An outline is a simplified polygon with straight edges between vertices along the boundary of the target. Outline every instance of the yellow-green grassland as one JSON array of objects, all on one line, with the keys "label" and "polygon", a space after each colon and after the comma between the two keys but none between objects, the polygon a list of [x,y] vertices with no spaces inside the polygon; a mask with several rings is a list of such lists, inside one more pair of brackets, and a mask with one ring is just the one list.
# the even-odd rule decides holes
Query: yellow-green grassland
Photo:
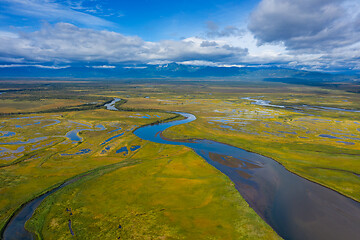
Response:
[{"label": "yellow-green grassland", "polygon": [[[10,219],[23,204],[61,184],[68,179],[85,174],[81,179],[51,194],[42,202],[26,225],[26,229],[32,232],[40,239],[280,239],[272,229],[245,201],[228,178],[187,147],[158,144],[143,140],[134,135],[133,130],[144,125],[178,118],[176,111],[192,113],[197,117],[195,121],[170,128],[163,133],[165,137],[178,139],[203,138],[225,143],[272,158],[280,163],[291,172],[332,189],[355,200],[360,202],[360,111],[360,95],[342,90],[308,87],[278,83],[246,83],[233,81],[200,81],[160,80],[149,83],[141,80],[102,82],[95,81],[77,82],[38,82],[32,85],[21,82],[1,83],[0,108],[0,227],[2,231]],[[119,111],[106,110],[103,105],[115,98],[124,99],[116,104]],[[69,231],[69,219],[74,234]]]}]

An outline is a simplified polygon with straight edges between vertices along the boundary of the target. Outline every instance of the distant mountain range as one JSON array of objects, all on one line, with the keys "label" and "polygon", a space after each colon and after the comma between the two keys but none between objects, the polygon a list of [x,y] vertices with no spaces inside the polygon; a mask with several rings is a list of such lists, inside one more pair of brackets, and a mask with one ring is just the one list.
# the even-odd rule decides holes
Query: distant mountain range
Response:
[{"label": "distant mountain range", "polygon": [[228,77],[249,76],[256,77],[257,75],[270,77],[275,74],[287,74],[292,75],[296,70],[281,69],[281,73],[280,73],[278,68],[256,68],[246,67],[242,68],[236,67],[222,67],[200,66],[183,65],[175,63],[168,63],[170,64],[133,66],[111,65],[79,66],[57,67],[42,65],[34,65],[30,66],[18,65],[1,65],[6,67],[0,67],[0,75],[2,78],[7,77],[59,77],[82,78],[166,78],[189,77],[193,78],[202,77]]},{"label": "distant mountain range", "polygon": [[79,78],[84,79],[90,78],[95,79],[109,78],[114,79],[145,78],[159,78],[163,79],[184,78],[217,78],[247,80],[253,80],[277,82],[281,82],[293,84],[318,85],[319,86],[330,84],[340,85],[345,83],[353,85],[359,85],[360,79],[359,75],[328,74],[330,73],[313,72],[273,67],[222,67],[186,65],[174,63],[168,63],[170,64],[133,66],[119,65],[111,65],[77,66],[56,67],[43,65],[24,66],[24,65],[0,65],[0,79],[27,78],[64,78],[75,79]]}]

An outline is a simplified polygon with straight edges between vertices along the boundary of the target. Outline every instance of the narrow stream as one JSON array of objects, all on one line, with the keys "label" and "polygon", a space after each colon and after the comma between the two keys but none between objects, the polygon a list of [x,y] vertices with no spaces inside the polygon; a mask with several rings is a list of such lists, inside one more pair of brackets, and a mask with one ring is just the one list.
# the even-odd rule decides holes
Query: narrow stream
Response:
[{"label": "narrow stream", "polygon": [[34,213],[36,209],[46,197],[60,189],[82,178],[87,175],[83,175],[69,180],[58,187],[34,199],[27,203],[12,217],[10,221],[5,228],[3,234],[2,239],[7,240],[32,240],[37,238],[34,235],[25,229],[25,223],[31,218]]},{"label": "narrow stream", "polygon": [[194,115],[186,113],[179,113],[187,119],[138,128],[134,133],[142,139],[164,144],[183,145],[190,147],[210,164],[228,176],[234,183],[238,191],[253,209],[284,239],[297,239],[301,240],[312,239],[359,239],[360,233],[360,203],[342,195],[332,190],[298,176],[288,171],[280,164],[272,159],[225,144],[208,140],[177,140],[167,139],[162,136],[162,132],[169,127],[190,122],[196,119]]}]

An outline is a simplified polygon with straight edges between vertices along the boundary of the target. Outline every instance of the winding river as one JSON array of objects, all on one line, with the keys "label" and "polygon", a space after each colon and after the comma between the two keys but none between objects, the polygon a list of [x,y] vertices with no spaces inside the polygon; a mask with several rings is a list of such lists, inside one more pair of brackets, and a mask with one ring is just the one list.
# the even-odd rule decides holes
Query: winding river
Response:
[{"label": "winding river", "polygon": [[[234,183],[237,190],[254,210],[284,239],[357,239],[360,235],[360,203],[355,201],[327,188],[300,177],[288,171],[281,165],[272,159],[228,145],[208,140],[174,140],[163,137],[162,132],[169,127],[190,122],[196,119],[194,115],[186,113],[179,113],[187,119],[141,127],[133,133],[145,140],[164,144],[183,145],[190,147],[210,164],[228,176]],[[71,180],[26,204],[13,216],[3,232],[3,239],[33,239],[33,235],[25,230],[24,226],[27,220],[31,218],[35,210],[46,197],[61,188],[79,179],[79,177]]]},{"label": "winding river", "polygon": [[286,170],[282,165],[272,159],[230,145],[208,140],[177,140],[167,139],[162,136],[162,132],[169,127],[190,122],[196,119],[194,115],[186,113],[179,113],[187,119],[138,128],[134,133],[142,139],[164,144],[183,145],[190,147],[210,164],[219,170],[230,178],[241,195],[256,212],[284,239],[297,239],[301,240],[310,239],[358,239],[360,235],[360,203],[342,195],[332,190],[307,180]]},{"label": "winding river", "polygon": [[3,233],[2,239],[7,240],[32,240],[37,238],[34,235],[25,229],[25,223],[31,218],[34,213],[36,209],[46,197],[60,189],[86,176],[88,174],[76,177],[65,182],[59,186],[44,194],[34,199],[22,206],[18,212],[11,218],[9,222],[6,226]]}]

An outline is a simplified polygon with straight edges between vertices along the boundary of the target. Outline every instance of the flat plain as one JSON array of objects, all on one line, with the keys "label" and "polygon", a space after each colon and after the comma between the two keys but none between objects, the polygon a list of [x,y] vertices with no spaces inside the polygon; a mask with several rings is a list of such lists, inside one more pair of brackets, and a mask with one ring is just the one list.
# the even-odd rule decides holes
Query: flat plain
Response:
[{"label": "flat plain", "polygon": [[[135,136],[133,131],[141,126],[179,118],[174,112],[187,112],[195,115],[197,119],[193,122],[172,127],[164,132],[164,137],[176,139],[208,139],[228,144],[272,158],[293,173],[334,190],[356,201],[360,201],[360,98],[358,94],[341,90],[276,83],[249,83],[238,81],[152,81],[131,80],[115,82],[58,83],[18,84],[1,83],[0,154],[0,225],[2,232],[10,219],[23,204],[52,189],[69,179],[82,174],[86,176],[52,194],[43,201],[25,227],[40,239],[115,239],[276,239],[280,238],[248,204],[242,197],[228,178],[187,147],[158,144],[143,140]],[[104,105],[115,98],[124,99],[114,104],[118,111],[107,110]]]}]

